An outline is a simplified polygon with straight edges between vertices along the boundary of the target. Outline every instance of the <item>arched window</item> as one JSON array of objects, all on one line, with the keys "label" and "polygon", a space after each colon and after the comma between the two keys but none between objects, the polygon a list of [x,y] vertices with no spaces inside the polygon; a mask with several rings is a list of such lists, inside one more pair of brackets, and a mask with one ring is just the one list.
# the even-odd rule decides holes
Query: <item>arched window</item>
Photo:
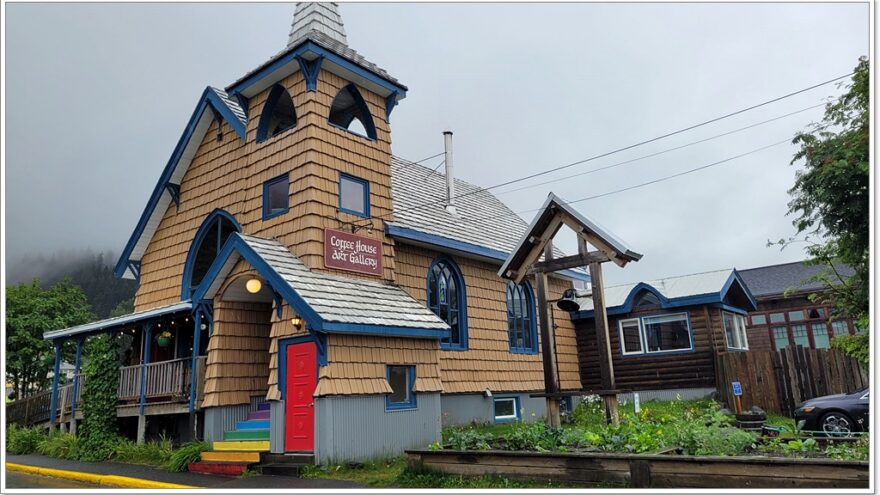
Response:
[{"label": "arched window", "polygon": [[467,350],[467,306],[464,281],[459,269],[451,259],[442,257],[435,260],[429,268],[427,279],[427,307],[451,327],[450,337],[441,339],[441,348],[448,349]]},{"label": "arched window", "polygon": [[527,281],[518,285],[508,281],[507,292],[507,312],[509,347],[511,352],[524,353],[537,353],[537,338],[534,297],[530,286]]},{"label": "arched window", "polygon": [[640,307],[645,306],[660,305],[660,301],[657,296],[653,293],[645,289],[639,296],[636,302],[635,306]]},{"label": "arched window", "polygon": [[240,232],[240,226],[233,216],[227,212],[218,209],[211,213],[202,224],[196,234],[189,251],[184,269],[182,285],[182,299],[189,299],[193,291],[201,282],[213,262],[219,253],[222,246],[233,232]]},{"label": "arched window", "polygon": [[338,92],[332,103],[330,111],[329,120],[331,124],[372,139],[376,139],[376,131],[372,117],[364,100],[360,93],[354,85],[349,84]]},{"label": "arched window", "polygon": [[259,142],[279,134],[287,130],[296,126],[296,113],[293,101],[288,91],[283,86],[276,84],[271,90],[268,96],[261,115],[257,132],[257,141]]}]

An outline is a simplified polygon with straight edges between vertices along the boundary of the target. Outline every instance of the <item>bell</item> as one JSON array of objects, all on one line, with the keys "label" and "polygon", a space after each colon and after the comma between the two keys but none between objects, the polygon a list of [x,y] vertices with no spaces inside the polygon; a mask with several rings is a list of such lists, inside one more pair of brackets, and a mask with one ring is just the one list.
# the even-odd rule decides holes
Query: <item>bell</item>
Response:
[{"label": "bell", "polygon": [[557,307],[562,310],[568,312],[574,312],[579,311],[580,307],[579,303],[577,302],[576,293],[576,289],[566,289],[563,294],[562,298],[557,301]]}]

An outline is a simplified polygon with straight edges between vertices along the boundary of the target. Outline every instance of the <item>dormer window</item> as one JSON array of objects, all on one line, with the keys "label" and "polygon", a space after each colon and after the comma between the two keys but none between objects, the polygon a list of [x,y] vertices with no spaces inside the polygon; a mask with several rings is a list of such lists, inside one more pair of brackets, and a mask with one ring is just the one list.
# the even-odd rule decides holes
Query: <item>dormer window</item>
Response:
[{"label": "dormer window", "polygon": [[296,126],[296,122],[297,118],[293,101],[287,89],[280,85],[276,84],[269,93],[261,115],[257,133],[257,141],[259,142],[275,136],[283,132]]},{"label": "dormer window", "polygon": [[372,117],[364,100],[360,93],[354,85],[350,84],[339,91],[332,103],[328,122],[332,125],[374,140],[376,139],[376,132]]},{"label": "dormer window", "polygon": [[660,302],[657,296],[653,293],[649,291],[644,291],[639,298],[636,303],[637,307],[647,306],[651,306],[660,305]]}]

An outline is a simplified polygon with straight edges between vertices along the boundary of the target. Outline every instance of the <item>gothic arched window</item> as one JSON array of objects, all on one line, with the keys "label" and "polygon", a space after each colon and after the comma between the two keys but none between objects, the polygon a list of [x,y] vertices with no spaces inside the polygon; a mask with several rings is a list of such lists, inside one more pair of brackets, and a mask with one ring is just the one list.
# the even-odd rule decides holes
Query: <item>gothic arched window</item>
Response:
[{"label": "gothic arched window", "polygon": [[467,350],[467,306],[464,281],[460,271],[454,262],[450,258],[442,257],[435,260],[431,265],[428,271],[427,282],[427,307],[452,328],[449,337],[441,339],[441,348],[448,349]]}]

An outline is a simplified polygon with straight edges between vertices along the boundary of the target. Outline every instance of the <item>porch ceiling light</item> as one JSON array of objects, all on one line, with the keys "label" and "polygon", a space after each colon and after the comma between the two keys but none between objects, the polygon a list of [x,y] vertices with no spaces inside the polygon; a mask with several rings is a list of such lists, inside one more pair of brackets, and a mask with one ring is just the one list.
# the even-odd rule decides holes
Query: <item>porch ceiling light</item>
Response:
[{"label": "porch ceiling light", "polygon": [[253,278],[248,280],[246,284],[246,288],[248,292],[254,294],[258,293],[261,289],[262,285],[261,281],[257,278]]}]

